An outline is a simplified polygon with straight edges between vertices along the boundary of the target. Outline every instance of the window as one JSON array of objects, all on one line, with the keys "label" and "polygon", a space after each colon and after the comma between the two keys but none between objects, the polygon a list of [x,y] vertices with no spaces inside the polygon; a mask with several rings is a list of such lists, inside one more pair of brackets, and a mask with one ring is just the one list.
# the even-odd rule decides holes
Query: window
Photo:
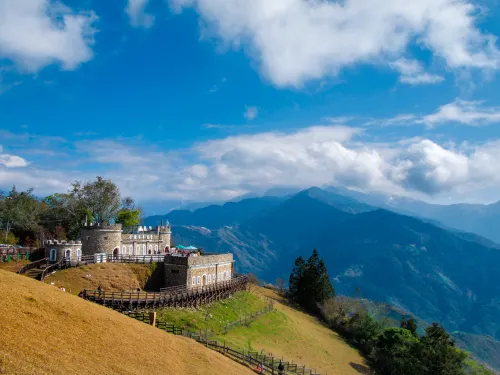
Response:
[{"label": "window", "polygon": [[122,247],[122,254],[125,255],[126,253],[126,247],[124,244]]},{"label": "window", "polygon": [[143,248],[143,254],[141,255],[146,255],[146,246],[144,243]]},{"label": "window", "polygon": [[210,274],[208,276],[208,283],[211,283],[212,282],[212,278]]},{"label": "window", "polygon": [[173,274],[179,274],[179,270],[176,270],[172,269],[171,272]]},{"label": "window", "polygon": [[108,240],[108,237],[106,236],[105,235],[104,240]]},{"label": "window", "polygon": [[227,278],[228,280],[231,279],[231,271],[228,271],[227,274]]},{"label": "window", "polygon": [[215,272],[212,276],[213,283],[214,282],[216,282],[216,276]]},{"label": "window", "polygon": [[199,275],[197,278],[197,284],[200,285],[201,285],[201,278]]},{"label": "window", "polygon": [[192,279],[192,285],[196,285],[196,277],[193,276]]},{"label": "window", "polygon": [[158,245],[155,245],[155,253],[158,253]]},{"label": "window", "polygon": [[129,255],[132,255],[133,253],[133,245],[130,245],[129,248]]}]

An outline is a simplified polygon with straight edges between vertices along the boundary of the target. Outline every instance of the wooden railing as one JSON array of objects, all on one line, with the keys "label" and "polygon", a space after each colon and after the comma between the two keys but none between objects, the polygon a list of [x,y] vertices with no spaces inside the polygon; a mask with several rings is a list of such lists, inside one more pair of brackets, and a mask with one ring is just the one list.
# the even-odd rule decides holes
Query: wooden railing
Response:
[{"label": "wooden railing", "polygon": [[141,291],[135,292],[115,292],[92,290],[84,290],[79,294],[82,298],[117,309],[135,309],[141,307],[157,307],[174,305],[177,306],[196,306],[226,297],[231,293],[236,291],[245,289],[248,282],[248,277],[244,275],[226,281],[193,289],[184,288],[160,292],[145,292]]},{"label": "wooden railing", "polygon": [[166,254],[138,255],[128,255],[96,254],[94,255],[87,255],[75,258],[64,258],[63,262],[65,267],[76,267],[84,265],[102,263],[150,263],[163,262]]},{"label": "wooden railing", "polygon": [[59,262],[53,264],[49,266],[44,269],[41,275],[40,281],[42,281],[43,282],[45,278],[53,272],[54,272],[63,267],[64,264],[63,261],[59,261]]},{"label": "wooden railing", "polygon": [[[251,351],[244,351],[236,350],[223,343],[222,344],[215,340],[209,340],[207,333],[203,331],[195,332],[184,327],[181,327],[161,321],[156,321],[155,326],[169,333],[182,336],[193,339],[209,348],[222,354],[234,360],[247,365],[261,374],[283,375],[289,374],[306,375],[320,375],[314,370],[303,365],[299,365],[290,361],[286,361],[275,357],[271,354],[267,354]],[[149,313],[124,313],[128,316],[151,325]],[[280,361],[283,365],[284,371],[280,374],[278,368]]]},{"label": "wooden railing", "polygon": [[31,269],[40,268],[41,265],[47,265],[49,261],[49,259],[47,258],[43,258],[43,259],[24,265],[18,272],[18,274],[24,274]]}]

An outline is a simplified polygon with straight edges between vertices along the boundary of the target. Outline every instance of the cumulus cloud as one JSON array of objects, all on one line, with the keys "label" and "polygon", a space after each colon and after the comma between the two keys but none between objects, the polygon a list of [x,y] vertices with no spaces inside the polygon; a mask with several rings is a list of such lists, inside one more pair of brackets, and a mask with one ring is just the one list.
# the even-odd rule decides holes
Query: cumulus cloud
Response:
[{"label": "cumulus cloud", "polygon": [[439,75],[432,74],[425,72],[422,66],[418,61],[401,58],[389,64],[392,69],[397,70],[401,74],[399,78],[400,82],[412,85],[429,84],[434,84],[442,82],[445,79]]},{"label": "cumulus cloud", "polygon": [[259,112],[257,107],[253,106],[248,106],[250,107],[247,107],[244,113],[244,117],[248,120],[253,120],[256,118],[257,118]]},{"label": "cumulus cloud", "polygon": [[0,144],[0,165],[2,165],[8,168],[14,168],[25,167],[29,164],[28,163],[24,158],[18,156],[5,153],[2,153],[3,148]]},{"label": "cumulus cloud", "polygon": [[47,0],[1,0],[0,5],[0,57],[13,61],[21,71],[35,72],[52,63],[58,63],[65,69],[70,70],[76,68],[79,64],[90,60],[93,55],[91,47],[93,43],[93,36],[96,30],[93,26],[94,22],[97,18],[93,12],[75,12],[60,2]]},{"label": "cumulus cloud", "polygon": [[232,136],[197,143],[186,149],[166,151],[156,150],[138,140],[104,140],[80,142],[74,146],[74,155],[81,160],[76,166],[65,170],[56,162],[38,165],[34,159],[29,168],[8,168],[0,163],[0,187],[7,188],[13,184],[25,188],[34,186],[42,192],[64,191],[72,180],[89,181],[99,174],[116,181],[124,194],[133,196],[141,201],[184,200],[202,201],[231,198],[252,191],[261,191],[274,186],[307,187],[314,185],[337,184],[364,191],[373,191],[417,197],[433,197],[437,199],[452,196],[468,197],[481,191],[500,187],[500,140],[479,144],[441,144],[434,140],[416,137],[389,143],[368,142],[369,134],[360,129],[335,125],[307,127],[290,132],[269,132]]},{"label": "cumulus cloud", "polygon": [[150,0],[128,0],[127,6],[125,10],[130,20],[131,26],[137,27],[150,28],[154,23],[155,19],[153,15],[146,13],[146,8]]},{"label": "cumulus cloud", "polygon": [[[476,26],[477,18],[485,13],[469,0],[439,0],[405,1],[349,0],[336,2],[324,0],[309,1],[295,0],[170,0],[173,9],[179,11],[188,7],[195,8],[204,21],[203,35],[211,35],[236,49],[243,48],[258,62],[264,75],[277,86],[300,86],[309,81],[337,75],[341,69],[355,64],[389,62],[406,55],[414,43],[431,52],[451,69],[466,68],[499,69],[500,55],[495,36],[482,31]],[[438,79],[421,73],[420,81]],[[412,81],[413,75],[406,75],[405,81]]]}]

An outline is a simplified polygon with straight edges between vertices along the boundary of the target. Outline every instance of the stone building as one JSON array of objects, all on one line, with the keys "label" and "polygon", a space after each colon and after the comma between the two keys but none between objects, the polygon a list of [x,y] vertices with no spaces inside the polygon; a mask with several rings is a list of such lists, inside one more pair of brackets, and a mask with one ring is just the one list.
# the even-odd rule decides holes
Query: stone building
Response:
[{"label": "stone building", "polygon": [[139,226],[133,233],[123,233],[121,224],[106,225],[92,224],[83,227],[81,232],[82,250],[84,255],[91,255],[97,253],[105,253],[116,256],[121,255],[146,255],[163,254],[170,250],[171,234],[171,230],[169,225],[154,227],[156,228]]},{"label": "stone building", "polygon": [[74,261],[82,256],[105,253],[113,256],[124,255],[130,256],[164,254],[170,252],[171,242],[171,232],[170,225],[151,227],[144,227],[140,226],[132,233],[122,233],[122,224],[105,225],[93,224],[83,226],[81,233],[81,239],[77,241],[64,241],[50,240],[45,242],[46,257],[50,257],[51,262],[70,257]]},{"label": "stone building", "polygon": [[185,285],[188,288],[200,287],[213,284],[224,281],[231,280],[233,273],[234,265],[233,254],[230,253],[226,254],[192,256],[166,255],[164,262],[165,286],[168,287]]},{"label": "stone building", "polygon": [[82,255],[82,241],[67,241],[49,240],[45,241],[45,245],[46,257],[48,257],[50,261],[57,261],[65,258],[70,260],[74,260],[76,261],[80,259]]}]

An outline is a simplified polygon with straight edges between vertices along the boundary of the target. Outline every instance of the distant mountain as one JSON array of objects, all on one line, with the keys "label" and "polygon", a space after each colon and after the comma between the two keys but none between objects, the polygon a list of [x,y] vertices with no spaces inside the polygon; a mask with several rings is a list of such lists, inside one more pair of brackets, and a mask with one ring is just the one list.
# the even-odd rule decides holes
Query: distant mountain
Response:
[{"label": "distant mountain", "polygon": [[[372,207],[355,199],[316,188],[311,188],[282,201],[265,198],[256,198],[222,206],[209,207],[191,212],[172,212],[168,219],[174,224],[181,224],[184,229],[174,230],[174,238],[204,247],[211,251],[235,251],[238,263],[243,270],[252,272],[269,281],[274,281],[277,276],[287,278],[297,255],[307,256],[315,246],[325,260],[339,292],[350,295],[357,287],[368,298],[396,305],[424,319],[441,321],[448,329],[491,335],[500,339],[500,274],[497,270],[500,260],[500,252],[492,242],[475,235],[450,231],[419,219]],[[196,226],[211,229],[206,232]]]},{"label": "distant mountain", "polygon": [[460,204],[444,205],[432,204],[417,200],[405,197],[391,196],[387,196],[380,194],[367,194],[343,188],[335,187],[327,187],[325,190],[350,197],[370,205],[397,212],[402,214],[414,216],[439,222],[447,227],[471,233],[476,233],[493,241],[500,243],[500,207],[500,201],[492,204]]},{"label": "distant mountain", "polygon": [[500,342],[490,337],[486,336],[475,335],[463,332],[453,332],[452,334],[458,346],[468,351],[473,353],[476,358],[482,362],[488,363],[491,366],[496,369],[500,369]]},{"label": "distant mountain", "polygon": [[234,225],[242,222],[267,209],[279,204],[284,199],[277,197],[262,197],[260,198],[254,198],[246,199],[236,202],[228,202],[222,205],[210,205],[193,211],[185,210],[174,210],[167,214],[147,217],[143,221],[144,225],[149,226],[153,226],[158,225],[163,219],[164,223],[167,220],[176,225],[193,225],[212,229],[216,229],[228,225]]}]

